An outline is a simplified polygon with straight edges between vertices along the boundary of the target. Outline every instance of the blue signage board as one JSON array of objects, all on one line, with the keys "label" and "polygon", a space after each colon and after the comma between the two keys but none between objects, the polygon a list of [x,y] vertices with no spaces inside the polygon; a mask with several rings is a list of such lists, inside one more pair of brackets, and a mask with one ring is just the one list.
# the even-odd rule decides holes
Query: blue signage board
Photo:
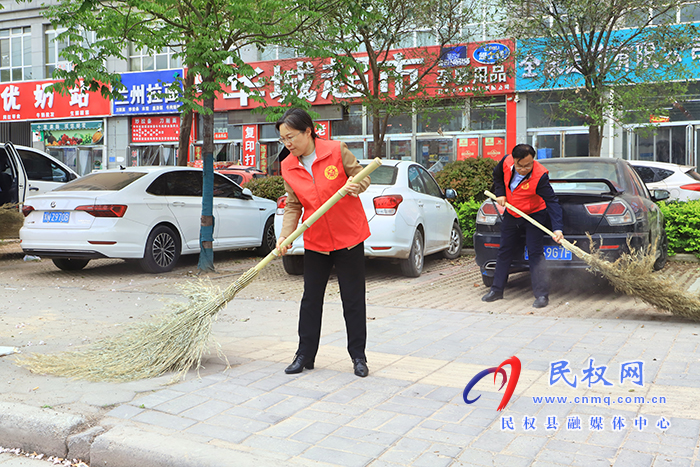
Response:
[{"label": "blue signage board", "polygon": [[178,113],[181,105],[180,94],[181,85],[180,81],[183,76],[183,69],[164,70],[126,73],[121,74],[122,84],[127,88],[120,92],[122,99],[112,101],[112,112],[113,116],[124,115],[135,115],[168,114]]},{"label": "blue signage board", "polygon": [[[700,40],[683,50],[664,53],[651,39],[640,36],[632,41],[629,46],[618,51],[607,75],[606,84],[624,83],[657,82],[687,78],[682,76],[672,77],[665,70],[669,62],[680,63],[693,76],[700,76]],[[547,55],[543,52],[546,48],[543,39],[535,39],[527,42],[518,41],[517,48],[519,52],[516,61],[516,91],[530,91],[548,89],[570,89],[584,86],[584,79],[570,59],[564,59],[564,54],[560,52]],[[615,30],[610,41],[612,48],[629,39],[633,30]]]}]

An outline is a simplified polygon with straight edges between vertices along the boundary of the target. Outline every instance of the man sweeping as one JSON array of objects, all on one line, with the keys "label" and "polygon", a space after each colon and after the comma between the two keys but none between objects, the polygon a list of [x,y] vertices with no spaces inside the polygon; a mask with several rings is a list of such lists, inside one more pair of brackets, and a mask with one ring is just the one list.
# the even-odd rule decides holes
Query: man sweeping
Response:
[{"label": "man sweeping", "polygon": [[[546,224],[549,217],[553,232],[552,238],[559,244],[563,238],[563,219],[561,207],[549,181],[548,172],[544,166],[535,160],[536,153],[533,147],[527,144],[518,144],[513,149],[511,155],[504,157],[494,169],[493,174],[494,189],[497,203],[504,207],[508,202],[542,224]],[[501,224],[499,248],[493,284],[489,292],[482,297],[482,301],[491,302],[502,299],[511,264],[516,255],[523,254],[522,237],[524,232],[527,249],[532,287],[535,299],[532,307],[541,308],[548,306],[549,287],[544,254],[544,237],[541,230],[516,213],[507,208]]]}]

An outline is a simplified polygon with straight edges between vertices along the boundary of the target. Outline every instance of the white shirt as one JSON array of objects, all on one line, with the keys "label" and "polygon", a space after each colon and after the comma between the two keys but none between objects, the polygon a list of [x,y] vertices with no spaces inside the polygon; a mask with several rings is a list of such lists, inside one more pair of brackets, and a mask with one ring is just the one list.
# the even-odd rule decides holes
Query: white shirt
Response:
[{"label": "white shirt", "polygon": [[316,155],[315,148],[310,155],[304,156],[299,157],[298,159],[300,163],[307,171],[312,177],[313,179],[312,165],[316,158]]}]

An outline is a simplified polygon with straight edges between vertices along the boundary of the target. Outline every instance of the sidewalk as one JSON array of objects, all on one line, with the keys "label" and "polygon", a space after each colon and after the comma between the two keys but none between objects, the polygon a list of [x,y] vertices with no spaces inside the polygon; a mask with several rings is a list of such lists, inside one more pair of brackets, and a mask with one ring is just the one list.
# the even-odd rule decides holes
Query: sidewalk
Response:
[{"label": "sidewalk", "polygon": [[[284,465],[393,466],[502,465],[667,466],[700,465],[697,442],[700,433],[700,371],[697,366],[699,325],[681,321],[656,322],[488,315],[482,303],[467,304],[475,311],[370,308],[368,355],[370,377],[356,378],[344,347],[344,333],[338,304],[327,304],[322,344],[314,370],[288,376],[283,373],[296,348],[294,302],[235,300],[227,310],[234,318],[215,324],[215,336],[233,366],[227,370],[218,358],[210,356],[200,377],[190,373],[185,381],[167,387],[167,376],[150,381],[118,384],[73,382],[45,376],[46,383],[62,390],[101,395],[105,400],[119,400],[79,441],[69,435],[88,425],[84,416],[10,403],[0,404],[0,441],[29,450],[57,450],[66,445],[76,453],[88,451],[91,466],[271,466]],[[461,395],[468,380],[485,368],[496,366],[513,354],[524,364],[514,397],[502,414],[495,410],[502,396],[487,376],[469,394],[482,396],[476,404],[466,405]],[[608,366],[603,376],[613,385],[594,384],[589,390],[581,380],[576,390],[561,382],[549,386],[549,363],[568,359],[570,368],[580,381],[591,357],[596,367]],[[625,397],[667,397],[667,404],[549,404],[533,402],[533,396],[598,396]],[[618,365],[631,360],[644,360],[644,387],[619,382]],[[590,430],[590,416],[604,416],[603,430]],[[513,418],[514,431],[502,431],[502,416]],[[582,429],[568,429],[568,417],[581,419]],[[523,417],[536,418],[534,430],[523,429]],[[613,430],[613,417],[624,417],[625,428]],[[640,431],[633,423],[640,415],[649,423]],[[662,416],[671,424],[664,432],[656,426]],[[559,429],[545,430],[554,415]]]}]

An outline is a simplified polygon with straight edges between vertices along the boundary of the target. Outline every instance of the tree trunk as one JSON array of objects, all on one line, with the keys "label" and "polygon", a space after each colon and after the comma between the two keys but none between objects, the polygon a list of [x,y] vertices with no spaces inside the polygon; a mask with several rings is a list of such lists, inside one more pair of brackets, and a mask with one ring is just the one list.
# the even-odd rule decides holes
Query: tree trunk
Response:
[{"label": "tree trunk", "polygon": [[[213,238],[214,224],[215,220],[213,214],[213,196],[214,174],[213,163],[214,141],[213,136],[214,116],[213,112],[214,108],[214,96],[203,99],[203,106],[211,111],[202,115],[203,125],[203,134],[202,138],[203,144],[202,150],[203,156],[203,172],[202,211],[200,233],[200,253],[198,265],[198,271],[203,272],[214,271],[213,250]],[[203,84],[211,80],[211,77],[206,77]],[[206,85],[202,88],[207,89]]]},{"label": "tree trunk", "polygon": [[384,158],[384,139],[381,130],[381,121],[380,116],[378,110],[373,113],[373,151],[372,158],[377,158],[375,157]]},{"label": "tree trunk", "polygon": [[[181,119],[178,151],[177,166],[186,166],[189,159],[190,137],[193,119],[193,113],[190,109],[181,114]],[[185,92],[191,89],[194,84],[194,73],[188,73],[183,83]]]},{"label": "tree trunk", "polygon": [[602,135],[603,127],[599,125],[589,125],[589,157],[600,157],[601,150],[602,144]]}]

